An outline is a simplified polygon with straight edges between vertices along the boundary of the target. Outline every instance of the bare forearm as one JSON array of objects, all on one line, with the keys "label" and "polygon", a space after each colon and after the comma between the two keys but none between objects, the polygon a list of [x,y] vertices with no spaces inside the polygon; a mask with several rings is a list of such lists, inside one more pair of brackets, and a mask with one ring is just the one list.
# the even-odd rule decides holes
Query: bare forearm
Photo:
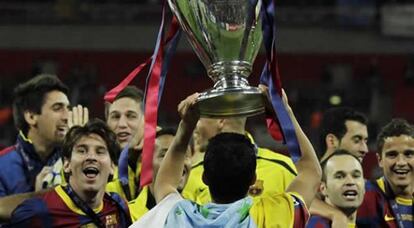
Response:
[{"label": "bare forearm", "polygon": [[336,224],[342,224],[344,228],[347,224],[347,220],[348,221],[347,217],[343,212],[336,208],[317,198],[312,202],[312,203],[310,207],[310,213],[319,215],[323,217],[325,217],[334,222],[336,222]]},{"label": "bare forearm", "polygon": [[297,162],[296,167],[299,173],[307,172],[311,172],[315,174],[315,178],[320,179],[321,177],[322,172],[316,154],[312,145],[310,141],[304,133],[295,117],[295,116],[293,112],[289,107],[288,112],[290,117],[293,123],[295,129],[295,133],[298,141],[301,153],[301,157],[299,161]]},{"label": "bare forearm", "polygon": [[289,106],[288,110],[289,114],[294,126],[301,153],[301,158],[296,164],[298,175],[288,188],[287,191],[293,191],[297,192],[302,195],[307,205],[310,205],[315,196],[320,183],[321,177],[321,169],[316,155],[313,147],[311,143],[302,130],[295,117],[292,111]]},{"label": "bare forearm", "polygon": [[178,128],[177,133],[162,163],[155,181],[155,198],[157,202],[161,201],[165,196],[172,192],[176,190],[179,184],[183,171],[185,156],[192,133],[194,126],[191,126],[186,123],[181,121]]},{"label": "bare forearm", "polygon": [[13,195],[7,196],[0,198],[0,222],[7,222],[10,220],[12,213],[17,207],[19,205],[24,201],[27,199],[34,197],[50,190],[51,189],[48,189],[37,192],[32,192]]}]

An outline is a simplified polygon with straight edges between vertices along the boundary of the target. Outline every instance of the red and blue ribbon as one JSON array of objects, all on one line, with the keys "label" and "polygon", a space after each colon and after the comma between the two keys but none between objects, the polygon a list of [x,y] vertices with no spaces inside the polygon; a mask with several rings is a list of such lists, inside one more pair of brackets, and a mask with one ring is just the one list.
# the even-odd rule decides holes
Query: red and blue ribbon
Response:
[{"label": "red and blue ribbon", "polygon": [[[144,138],[144,142],[142,156],[142,165],[140,181],[140,187],[144,186],[152,182],[152,164],[158,116],[158,108],[164,87],[165,80],[171,57],[175,52],[178,41],[180,37],[179,26],[175,17],[173,17],[170,27],[169,33],[165,42],[164,41],[164,27],[166,3],[164,0],[161,24],[154,53],[155,58],[153,60],[149,74],[149,78],[147,78],[147,85],[145,95],[145,117]],[[164,46],[171,41],[167,50],[164,54]]]},{"label": "red and blue ribbon", "polygon": [[[166,5],[164,0],[162,15],[162,19],[158,35],[155,49],[153,55],[143,63],[137,67],[115,87],[105,94],[104,100],[108,102],[113,102],[115,98],[142,70],[146,66],[151,62],[150,69],[146,81],[146,85],[144,99],[145,104],[144,113],[145,118],[144,135],[144,143],[142,155],[142,165],[140,181],[140,187],[151,183],[152,179],[152,160],[155,140],[158,112],[158,108],[162,95],[171,57],[174,54],[181,34],[178,23],[174,16],[170,25],[169,31],[166,40],[164,34],[164,24],[166,16],[165,11]],[[122,185],[129,183],[128,178],[128,145],[121,153],[118,166],[119,174],[119,178]],[[164,54],[164,47],[166,47],[166,50]]]},{"label": "red and blue ribbon", "polygon": [[276,114],[277,119],[269,113],[267,113],[267,123],[268,129],[271,135],[275,140],[280,141],[283,135],[284,141],[288,148],[292,160],[296,163],[301,158],[301,153],[293,124],[283,104],[282,98],[282,88],[276,54],[276,35],[275,12],[275,0],[263,0],[262,9],[262,20],[263,38],[266,51],[266,55],[267,61],[263,69],[260,80],[260,83],[268,86],[272,106]]}]

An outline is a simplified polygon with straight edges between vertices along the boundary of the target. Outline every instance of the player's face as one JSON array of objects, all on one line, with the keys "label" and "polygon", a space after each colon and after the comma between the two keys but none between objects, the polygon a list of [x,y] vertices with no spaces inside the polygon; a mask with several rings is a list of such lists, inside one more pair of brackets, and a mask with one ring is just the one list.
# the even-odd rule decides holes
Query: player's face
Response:
[{"label": "player's face", "polygon": [[143,137],[144,129],[144,119],[143,114],[141,110],[140,103],[128,97],[124,97],[119,99],[115,101],[110,105],[108,113],[107,122],[108,126],[114,131],[117,137],[118,142],[123,149],[129,142],[130,147],[134,147],[141,143]]},{"label": "player's face", "polygon": [[383,147],[379,161],[379,166],[383,169],[384,175],[391,185],[392,186],[404,189],[412,185],[414,179],[413,175],[414,157],[414,138],[406,135],[402,135],[397,137],[391,137],[385,138]]},{"label": "player's face", "polygon": [[340,156],[335,156],[329,159],[324,171],[326,176],[326,183],[323,183],[324,186],[323,191],[324,195],[326,195],[327,201],[338,208],[347,209],[353,210],[358,208],[362,202],[365,192],[363,173],[362,168],[360,162],[353,157],[348,155],[338,155]]},{"label": "player's face", "polygon": [[34,122],[30,127],[29,134],[35,134],[37,138],[48,144],[58,144],[62,143],[64,137],[68,130],[68,110],[69,102],[67,96],[62,92],[55,90],[45,94],[44,102],[41,108],[41,114],[34,114]]},{"label": "player's face", "polygon": [[220,132],[219,127],[219,120],[217,119],[204,118],[200,118],[198,122],[194,131],[194,143],[198,146],[199,146],[200,151],[205,152],[206,148],[208,144],[208,140],[216,135]]},{"label": "player's face", "polygon": [[105,187],[108,181],[109,176],[113,174],[114,165],[110,157],[110,155],[105,142],[98,134],[90,134],[82,137],[76,142],[72,150],[71,160],[65,160],[64,167],[66,173],[72,173],[68,181],[75,190],[75,191],[88,192],[96,192],[105,191]]},{"label": "player's face", "polygon": [[367,126],[359,122],[355,121],[347,120],[345,124],[347,131],[344,136],[343,136],[339,142],[338,149],[343,149],[348,151],[357,157],[362,161],[362,160],[368,151],[367,141],[368,139],[368,135]]},{"label": "player's face", "polygon": [[[174,138],[174,136],[172,135],[161,135],[156,138],[155,147],[153,158],[153,176],[155,180],[155,178],[159,170],[162,161],[166,154],[166,153]],[[187,149],[187,152],[184,163],[184,167],[183,172],[178,188],[178,190],[182,190],[187,182],[191,168],[191,151]]]}]

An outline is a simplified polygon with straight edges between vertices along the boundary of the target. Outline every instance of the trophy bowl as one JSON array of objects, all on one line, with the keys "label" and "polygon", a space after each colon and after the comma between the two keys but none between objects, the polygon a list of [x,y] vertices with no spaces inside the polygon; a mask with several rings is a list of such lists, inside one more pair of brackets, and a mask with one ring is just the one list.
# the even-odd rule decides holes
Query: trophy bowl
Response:
[{"label": "trophy bowl", "polygon": [[260,48],[262,37],[260,14],[261,0],[168,0],[170,7],[176,16],[190,43],[199,58],[207,70],[208,76],[213,80],[214,84],[212,88],[201,93],[197,101],[201,116],[214,118],[252,116],[264,112],[264,97],[258,88],[249,86],[248,79],[252,71],[252,66]]}]

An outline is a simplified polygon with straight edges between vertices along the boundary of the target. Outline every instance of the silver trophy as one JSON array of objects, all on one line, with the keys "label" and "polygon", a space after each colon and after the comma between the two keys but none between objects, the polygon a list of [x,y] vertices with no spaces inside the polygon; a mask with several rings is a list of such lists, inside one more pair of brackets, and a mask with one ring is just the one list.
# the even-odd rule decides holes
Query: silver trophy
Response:
[{"label": "silver trophy", "polygon": [[260,14],[261,0],[256,0],[257,4],[252,0],[169,0],[169,4],[172,10],[177,17],[182,29],[185,31],[192,46],[199,58],[206,68],[208,75],[214,82],[214,87],[202,93],[198,100],[198,104],[201,116],[215,118],[226,117],[251,116],[264,112],[264,98],[258,88],[249,86],[247,78],[252,73],[252,65],[260,48],[262,37],[262,32]]}]

